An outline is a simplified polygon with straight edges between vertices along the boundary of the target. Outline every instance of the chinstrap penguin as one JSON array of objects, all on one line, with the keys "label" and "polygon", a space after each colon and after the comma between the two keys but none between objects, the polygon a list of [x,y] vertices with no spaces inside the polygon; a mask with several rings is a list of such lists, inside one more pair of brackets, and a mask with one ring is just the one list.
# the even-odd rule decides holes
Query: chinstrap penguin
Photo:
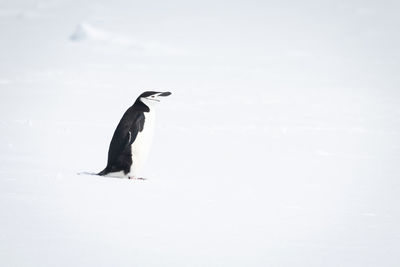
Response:
[{"label": "chinstrap penguin", "polygon": [[155,115],[155,107],[162,98],[172,94],[169,92],[162,92],[148,91],[141,94],[130,108],[125,112],[118,125],[114,133],[111,141],[109,147],[107,165],[105,169],[97,175],[123,178],[136,179],[144,179],[137,176],[146,159],[151,145],[153,135]]}]

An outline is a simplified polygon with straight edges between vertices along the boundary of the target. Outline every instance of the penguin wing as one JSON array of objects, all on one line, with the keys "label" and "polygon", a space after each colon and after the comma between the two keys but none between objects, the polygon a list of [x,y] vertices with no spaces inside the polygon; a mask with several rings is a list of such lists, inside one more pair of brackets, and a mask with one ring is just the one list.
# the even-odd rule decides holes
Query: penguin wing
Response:
[{"label": "penguin wing", "polygon": [[145,117],[143,113],[140,113],[136,118],[129,129],[128,134],[128,145],[132,145],[134,141],[135,141],[138,134],[138,133],[142,131],[144,126]]},{"label": "penguin wing", "polygon": [[125,114],[121,120],[115,131],[109,147],[108,160],[107,165],[110,166],[115,162],[116,162],[120,154],[132,144],[135,140],[139,132],[141,132],[143,129],[145,117],[143,112],[135,112],[132,114]]}]

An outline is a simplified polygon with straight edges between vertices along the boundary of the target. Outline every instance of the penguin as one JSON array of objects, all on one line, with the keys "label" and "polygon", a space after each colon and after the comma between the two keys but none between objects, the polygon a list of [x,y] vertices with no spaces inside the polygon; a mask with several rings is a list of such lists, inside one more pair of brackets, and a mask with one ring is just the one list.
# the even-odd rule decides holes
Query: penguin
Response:
[{"label": "penguin", "polygon": [[160,102],[162,98],[172,94],[169,92],[164,92],[146,91],[139,96],[131,107],[129,107],[122,117],[114,133],[109,146],[107,166],[97,175],[121,178],[138,179],[144,179],[137,177],[138,173],[146,160],[150,149],[153,135],[155,118],[155,106]]}]

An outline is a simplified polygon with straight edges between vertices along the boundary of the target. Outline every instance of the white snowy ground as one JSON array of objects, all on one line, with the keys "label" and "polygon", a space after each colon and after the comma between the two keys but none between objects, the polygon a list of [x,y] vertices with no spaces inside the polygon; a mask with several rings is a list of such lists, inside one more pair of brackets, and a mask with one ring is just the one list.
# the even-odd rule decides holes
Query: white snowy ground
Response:
[{"label": "white snowy ground", "polygon": [[[305,266],[392,267],[400,265],[400,75],[399,1],[241,1],[127,1],[7,0],[0,2],[0,266]],[[100,171],[105,165],[109,140],[122,114],[143,90],[170,90],[174,94],[159,105],[158,121],[152,153],[143,174],[149,180],[137,181],[75,175],[82,171]]]}]

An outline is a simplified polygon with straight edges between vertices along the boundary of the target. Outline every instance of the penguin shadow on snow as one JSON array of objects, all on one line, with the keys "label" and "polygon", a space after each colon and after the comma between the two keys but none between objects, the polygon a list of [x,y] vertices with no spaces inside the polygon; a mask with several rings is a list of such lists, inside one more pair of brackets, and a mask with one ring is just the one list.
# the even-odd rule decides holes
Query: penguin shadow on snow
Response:
[{"label": "penguin shadow on snow", "polygon": [[138,178],[134,177],[123,177],[119,176],[103,175],[99,175],[98,173],[82,171],[83,172],[79,172],[76,174],[80,176],[82,175],[93,176],[97,176],[103,178],[110,178],[121,179],[138,180],[144,181],[148,180],[147,178],[139,177]]}]

